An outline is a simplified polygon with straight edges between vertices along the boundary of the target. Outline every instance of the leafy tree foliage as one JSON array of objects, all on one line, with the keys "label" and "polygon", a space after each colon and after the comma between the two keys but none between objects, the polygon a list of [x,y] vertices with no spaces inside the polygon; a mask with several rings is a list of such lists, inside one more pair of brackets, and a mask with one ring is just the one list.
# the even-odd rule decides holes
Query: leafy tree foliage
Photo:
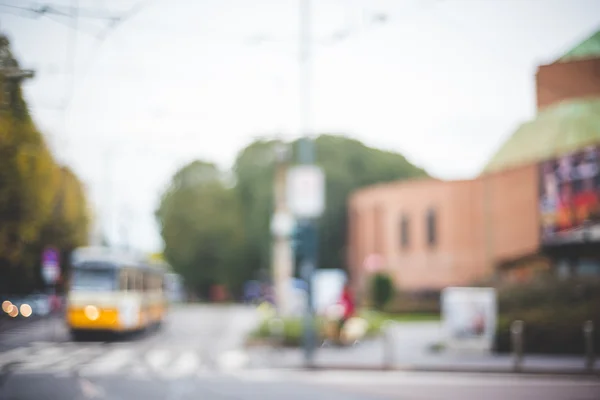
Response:
[{"label": "leafy tree foliage", "polygon": [[[347,200],[349,195],[358,188],[382,182],[428,176],[423,169],[416,167],[399,154],[370,148],[356,140],[336,135],[320,135],[315,142],[317,162],[324,170],[326,177],[326,212],[320,220],[319,235],[319,266],[323,268],[345,268],[345,247],[347,235]],[[245,246],[246,253],[245,262],[252,276],[258,276],[258,271],[268,271],[270,267],[270,239],[269,224],[273,208],[274,155],[278,141],[256,141],[242,150],[237,157],[234,168],[236,179],[236,191],[243,209],[244,228],[249,239]],[[293,154],[296,154],[298,143],[291,143]]]},{"label": "leafy tree foliage", "polygon": [[165,246],[164,255],[175,271],[183,276],[187,285],[203,296],[209,295],[212,285],[225,284],[235,291],[241,285],[243,277],[241,254],[240,250],[244,244],[244,236],[241,227],[241,210],[233,189],[225,186],[222,173],[212,164],[200,161],[195,161],[179,170],[173,178],[171,184],[164,194],[156,214]]},{"label": "leafy tree foliage", "polygon": [[18,82],[8,79],[2,71],[8,67],[19,67],[13,57],[6,37],[0,35],[0,88],[0,103],[2,107],[0,111],[0,292],[29,290],[40,284],[39,273],[40,250],[49,245],[54,246],[66,254],[73,248],[85,243],[87,239],[88,217],[87,202],[82,184],[70,170],[57,165],[44,140],[31,119]]}]

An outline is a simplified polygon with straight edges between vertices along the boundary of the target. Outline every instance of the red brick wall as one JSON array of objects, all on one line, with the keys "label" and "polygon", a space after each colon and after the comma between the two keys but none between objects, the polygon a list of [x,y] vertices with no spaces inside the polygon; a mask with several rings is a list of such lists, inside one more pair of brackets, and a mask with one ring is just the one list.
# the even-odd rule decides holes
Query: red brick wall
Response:
[{"label": "red brick wall", "polygon": [[547,65],[540,66],[536,74],[537,102],[538,109],[542,109],[546,107],[564,100],[600,96],[600,59],[591,59],[563,63],[559,62]]},{"label": "red brick wall", "polygon": [[[537,171],[535,166],[528,166],[493,174],[473,180],[448,182],[433,180],[424,180],[376,186],[356,192],[349,201],[350,223],[348,258],[355,288],[360,292],[366,282],[363,261],[371,253],[381,254],[398,287],[407,290],[437,289],[452,285],[468,284],[491,275],[497,263],[535,252],[539,246],[537,183]],[[437,244],[431,248],[427,243],[426,212],[431,208],[435,210],[437,217]],[[400,223],[403,213],[409,217],[410,244],[408,248],[401,248]]]}]

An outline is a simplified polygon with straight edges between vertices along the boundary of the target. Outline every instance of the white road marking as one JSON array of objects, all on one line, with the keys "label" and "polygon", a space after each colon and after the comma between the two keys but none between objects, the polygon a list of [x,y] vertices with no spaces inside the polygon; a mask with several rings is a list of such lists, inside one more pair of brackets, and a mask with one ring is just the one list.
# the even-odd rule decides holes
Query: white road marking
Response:
[{"label": "white road marking", "polygon": [[221,370],[235,370],[240,369],[244,367],[248,364],[249,360],[248,356],[245,351],[239,350],[233,350],[222,353],[217,359],[217,364]]},{"label": "white road marking", "polygon": [[245,351],[239,350],[231,350],[220,354],[216,360],[219,371],[211,371],[208,365],[203,362],[203,356],[195,349],[180,347],[175,348],[162,346],[138,348],[131,345],[104,345],[97,343],[88,344],[62,343],[38,343],[28,348],[19,348],[8,352],[0,353],[0,366],[15,361],[19,363],[16,371],[24,373],[36,373],[40,372],[51,373],[57,376],[69,376],[75,372],[83,378],[97,376],[103,376],[112,374],[124,375],[142,379],[157,379],[174,380],[189,377],[205,377],[209,374],[214,373],[219,374],[243,370],[249,363],[249,358]]},{"label": "white road marking", "polygon": [[134,353],[132,349],[119,348],[110,351],[105,355],[98,358],[92,361],[88,364],[82,367],[80,371],[82,375],[86,375],[91,374],[91,375],[111,373],[119,371],[122,368],[131,363]]},{"label": "white road marking", "polygon": [[166,372],[165,376],[170,379],[175,379],[191,375],[197,372],[201,364],[201,362],[197,354],[193,351],[189,351],[180,355],[168,368]]},{"label": "white road marking", "polygon": [[57,372],[68,371],[81,364],[84,364],[89,357],[94,355],[98,353],[100,349],[96,347],[84,347],[82,348],[77,348],[72,351],[67,359],[52,367],[52,370]]},{"label": "white road marking", "polygon": [[135,378],[145,380],[151,380],[151,372],[148,366],[141,364],[136,364],[131,367],[130,371],[128,371],[128,375]]},{"label": "white road marking", "polygon": [[151,366],[154,371],[159,372],[165,367],[169,359],[171,358],[168,350],[158,348],[160,349],[152,349],[147,353],[146,358],[147,363]]},{"label": "white road marking", "polygon": [[22,348],[17,348],[6,352],[0,353],[0,369],[2,369],[5,365],[22,360],[24,358],[25,358],[29,349],[21,347]]},{"label": "white road marking", "polygon": [[32,370],[45,369],[60,362],[64,360],[67,355],[62,350],[60,347],[48,347],[46,348],[42,348],[39,350],[27,355],[23,360],[23,365],[19,368],[22,370]]}]

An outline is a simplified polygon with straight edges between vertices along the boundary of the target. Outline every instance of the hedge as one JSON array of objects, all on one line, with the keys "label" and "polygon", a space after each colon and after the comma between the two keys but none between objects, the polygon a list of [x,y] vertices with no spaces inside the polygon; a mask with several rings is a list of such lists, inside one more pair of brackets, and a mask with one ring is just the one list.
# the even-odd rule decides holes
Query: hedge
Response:
[{"label": "hedge", "polygon": [[510,326],[513,320],[521,320],[525,323],[524,344],[526,353],[567,354],[583,354],[585,350],[583,330],[583,323],[587,320],[592,320],[595,326],[594,337],[594,348],[600,348],[600,282],[596,279],[578,279],[566,281],[541,280],[522,285],[502,288],[499,291],[498,303],[500,316],[497,331],[495,347],[498,352],[507,352],[511,350]]}]

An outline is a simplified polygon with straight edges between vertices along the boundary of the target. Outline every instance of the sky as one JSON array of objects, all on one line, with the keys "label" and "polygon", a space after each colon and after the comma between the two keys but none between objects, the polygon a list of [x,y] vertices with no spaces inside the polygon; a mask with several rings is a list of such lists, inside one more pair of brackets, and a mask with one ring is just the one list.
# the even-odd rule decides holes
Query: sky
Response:
[{"label": "sky", "polygon": [[[146,251],[158,251],[163,247],[154,214],[162,192],[177,169],[196,158],[214,162],[224,169],[230,168],[238,151],[254,139],[280,133],[290,140],[300,135],[298,46],[299,42],[299,0],[56,0],[46,1],[0,0],[0,30],[10,37],[14,53],[23,67],[36,70],[36,77],[23,85],[35,121],[46,137],[57,160],[72,167],[85,184],[96,215],[98,229],[105,229],[111,241]],[[590,0],[311,0],[310,125],[311,132],[345,134],[373,147],[399,152],[434,176],[443,179],[468,179],[477,175],[488,159],[519,125],[535,116],[535,74],[537,65],[551,63],[600,27],[600,1]],[[50,4],[57,13],[43,16],[28,10]],[[114,26],[101,17],[123,17]],[[76,7],[78,18],[61,15],[70,13]]]}]

